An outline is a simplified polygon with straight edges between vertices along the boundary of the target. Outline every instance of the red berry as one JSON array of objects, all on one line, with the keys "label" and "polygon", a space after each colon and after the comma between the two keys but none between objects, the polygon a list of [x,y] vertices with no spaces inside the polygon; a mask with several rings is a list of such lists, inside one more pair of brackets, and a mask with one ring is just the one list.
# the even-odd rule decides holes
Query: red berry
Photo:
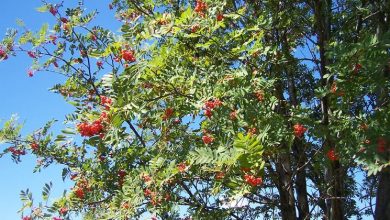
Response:
[{"label": "red berry", "polygon": [[256,94],[255,95],[259,102],[263,102],[264,100],[264,92],[262,91],[258,91],[254,93]]},{"label": "red berry", "polygon": [[206,144],[207,145],[212,143],[214,140],[214,138],[208,135],[204,135],[202,138],[202,139],[205,145]]},{"label": "red berry", "polygon": [[93,33],[90,37],[90,38],[92,41],[96,41],[97,39],[96,35],[94,34]]},{"label": "red berry", "polygon": [[118,171],[118,175],[120,178],[124,178],[127,174],[128,173],[124,170],[120,170]]},{"label": "red berry", "polygon": [[377,140],[377,152],[382,153],[384,153],[386,150],[386,146],[387,142],[383,137],[379,137]]},{"label": "red berry", "polygon": [[70,179],[73,180],[77,178],[78,174],[76,173],[74,173],[70,175]]},{"label": "red berry", "polygon": [[146,181],[146,183],[151,181],[153,179],[147,174],[142,174],[142,178],[145,183]]},{"label": "red berry", "polygon": [[205,110],[205,116],[207,116],[209,118],[213,117],[212,116],[212,110],[208,108],[206,109]]},{"label": "red berry", "polygon": [[31,51],[29,51],[27,52],[29,57],[34,58],[36,58],[37,57],[35,53]]},{"label": "red berry", "polygon": [[57,8],[52,6],[51,6],[49,10],[52,15],[55,16],[58,12]]},{"label": "red berry", "polygon": [[101,98],[101,105],[105,106],[106,105],[111,105],[112,104],[112,100],[109,98],[105,96],[103,96],[99,97]]},{"label": "red berry", "polygon": [[236,120],[237,118],[237,112],[236,111],[232,111],[229,115],[231,120]]},{"label": "red berry", "polygon": [[339,158],[337,154],[336,153],[334,148],[332,148],[327,152],[327,156],[329,160],[334,161],[339,160]]},{"label": "red berry", "polygon": [[36,143],[34,142],[30,144],[30,146],[33,151],[37,151],[39,149],[39,145]]},{"label": "red berry", "polygon": [[8,56],[6,52],[3,48],[0,48],[0,59],[6,60],[8,57]]},{"label": "red berry", "polygon": [[131,50],[122,50],[121,54],[123,59],[128,62],[135,62],[136,60],[135,55],[134,57],[134,52]]},{"label": "red berry", "polygon": [[76,196],[77,197],[80,199],[83,199],[85,195],[84,189],[82,188],[76,188],[78,189],[74,190],[74,193]]},{"label": "red berry", "polygon": [[252,175],[246,174],[245,173],[244,178],[245,180],[247,184],[248,184],[254,187],[257,186],[262,185],[262,181],[263,182],[261,177],[256,177]]},{"label": "red berry", "polygon": [[32,220],[32,217],[30,216],[25,216],[21,219],[24,220]]},{"label": "red berry", "polygon": [[99,160],[100,162],[104,162],[106,160],[106,156],[104,155],[99,155]]},{"label": "red berry", "polygon": [[163,120],[167,120],[173,115],[174,111],[174,109],[172,108],[167,108],[165,111],[163,116],[162,117]]},{"label": "red berry", "polygon": [[86,122],[83,122],[77,125],[77,128],[81,136],[85,136],[89,137],[94,136],[99,134],[103,131],[103,127],[104,128],[100,119],[99,119],[90,124]]},{"label": "red berry", "polygon": [[250,128],[248,130],[248,134],[251,136],[255,134],[256,134],[257,130],[255,127]]},{"label": "red berry", "polygon": [[298,123],[299,124],[295,124],[293,127],[294,131],[294,135],[299,138],[301,138],[303,135],[307,130],[307,128],[306,128],[302,125]]},{"label": "red berry", "polygon": [[152,193],[153,192],[149,189],[145,189],[144,192],[144,196],[147,197],[151,195]]},{"label": "red berry", "polygon": [[27,73],[29,77],[33,77],[34,75],[34,71],[30,69],[30,70],[27,71]]},{"label": "red berry", "polygon": [[331,88],[331,93],[335,94],[337,91],[337,83],[335,82],[333,82]]},{"label": "red berry", "polygon": [[57,36],[53,35],[50,35],[49,37],[51,41],[55,46],[56,44]]},{"label": "red berry", "polygon": [[183,171],[184,173],[187,167],[187,165],[183,162],[179,164],[177,165],[179,166],[177,166],[179,170],[179,172],[183,173]]},{"label": "red berry", "polygon": [[65,207],[61,207],[63,208],[60,208],[59,213],[62,215],[66,215],[68,211],[69,210]]},{"label": "red berry", "polygon": [[60,18],[61,22],[66,23],[68,23],[68,19],[64,17],[62,17]]},{"label": "red berry", "polygon": [[198,24],[196,24],[192,26],[191,29],[191,33],[194,33],[198,31],[200,27]]},{"label": "red berry", "polygon": [[355,65],[354,70],[353,70],[356,75],[362,67],[363,66],[359,63],[358,63],[356,64]]},{"label": "red berry", "polygon": [[180,124],[181,120],[177,118],[173,121],[174,123],[175,124]]},{"label": "red berry", "polygon": [[218,13],[217,16],[217,21],[222,21],[224,19],[224,15],[222,13]]},{"label": "red berry", "polygon": [[207,4],[201,0],[197,0],[196,3],[195,8],[195,12],[196,12],[203,17],[204,17],[204,14],[207,9]]},{"label": "red berry", "polygon": [[220,180],[224,178],[225,174],[224,172],[217,172],[215,176],[215,179]]},{"label": "red berry", "polygon": [[87,51],[83,50],[80,50],[80,54],[82,57],[86,57],[87,55]]}]

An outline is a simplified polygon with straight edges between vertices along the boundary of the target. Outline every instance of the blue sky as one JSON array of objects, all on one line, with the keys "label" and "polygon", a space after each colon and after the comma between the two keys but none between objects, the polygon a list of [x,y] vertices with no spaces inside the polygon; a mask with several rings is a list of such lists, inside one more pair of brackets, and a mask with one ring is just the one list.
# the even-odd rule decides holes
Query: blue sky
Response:
[{"label": "blue sky", "polygon": [[[55,118],[61,121],[66,113],[70,113],[72,109],[61,97],[48,91],[51,86],[65,79],[61,76],[51,73],[39,72],[32,78],[28,77],[26,73],[32,60],[22,53],[16,57],[11,57],[6,61],[0,62],[0,122],[9,119],[12,114],[18,114],[20,121],[26,122],[22,133],[26,134],[38,128],[51,119]],[[37,158],[27,155],[22,158],[22,163],[18,164],[12,163],[9,156],[0,159],[0,220],[13,220],[20,219],[21,214],[17,214],[17,210],[21,208],[21,203],[19,197],[20,190],[30,189],[39,201],[41,194],[41,190],[44,184],[52,181],[54,186],[53,189],[53,199],[62,194],[63,190],[72,186],[70,182],[64,183],[61,178],[61,166],[52,166],[40,173],[32,173]],[[40,13],[34,10],[42,4],[39,0],[1,0],[3,10],[0,14],[0,36],[3,37],[7,29],[11,27],[16,27],[16,19],[21,19],[25,21],[26,26],[32,30],[38,30],[43,23],[54,24],[54,17],[49,13]],[[112,31],[112,27],[119,28],[120,23],[115,21],[114,12],[107,11],[109,0],[101,1],[97,4],[95,0],[84,0],[88,9],[97,9],[107,14],[99,14],[95,22],[108,28],[109,26]],[[8,145],[0,145],[1,151]],[[69,1],[69,3],[75,4],[79,1]]]}]

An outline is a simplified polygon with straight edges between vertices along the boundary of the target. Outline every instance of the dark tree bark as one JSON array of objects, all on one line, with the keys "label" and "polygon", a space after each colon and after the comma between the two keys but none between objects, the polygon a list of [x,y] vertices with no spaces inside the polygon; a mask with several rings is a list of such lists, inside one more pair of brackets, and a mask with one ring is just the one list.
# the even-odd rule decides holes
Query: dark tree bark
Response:
[{"label": "dark tree bark", "polygon": [[[329,80],[323,77],[327,74],[327,67],[330,63],[329,59],[326,56],[326,47],[330,39],[331,33],[331,28],[332,0],[316,0],[312,2],[315,20],[315,31],[317,35],[319,49],[320,61],[321,86],[326,87],[332,82],[332,79],[328,81]],[[341,164],[337,161],[333,161],[328,172],[329,174],[327,178],[331,185],[331,193],[330,198],[328,198],[327,204],[329,204],[327,212],[328,218],[331,220],[340,220],[344,219],[343,212],[343,203],[342,199],[343,195],[343,177]],[[329,97],[327,95],[321,99],[322,123],[325,127],[329,125],[329,113],[330,109],[329,102]],[[327,135],[324,139],[324,148],[334,147],[332,143],[330,135]]]},{"label": "dark tree bark", "polygon": [[375,211],[375,220],[390,220],[390,169],[388,168],[380,172],[379,177],[379,181],[378,185]]}]

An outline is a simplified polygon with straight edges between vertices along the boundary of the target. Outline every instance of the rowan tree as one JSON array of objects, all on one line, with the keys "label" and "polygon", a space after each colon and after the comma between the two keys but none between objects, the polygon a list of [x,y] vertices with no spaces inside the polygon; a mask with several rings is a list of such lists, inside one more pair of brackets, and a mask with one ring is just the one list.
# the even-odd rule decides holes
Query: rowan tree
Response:
[{"label": "rowan tree", "polygon": [[390,219],[390,173],[389,169],[390,133],[389,81],[390,73],[390,9],[388,0],[331,0],[231,1],[113,0],[106,9],[116,11],[116,18],[122,22],[121,32],[105,29],[93,23],[97,12],[84,10],[84,5],[67,9],[63,3],[43,2],[40,12],[51,13],[56,24],[52,27],[45,25],[37,32],[26,29],[9,31],[1,43],[0,56],[2,60],[25,53],[33,60],[28,76],[33,77],[43,70],[65,75],[67,80],[51,89],[77,110],[67,115],[61,134],[55,134],[49,130],[54,121],[24,137],[20,135],[21,126],[13,119],[3,125],[0,138],[4,145],[4,153],[9,153],[19,162],[25,153],[34,154],[43,161],[35,169],[39,170],[54,163],[65,165],[62,177],[74,180],[74,188],[49,206],[38,207],[42,212],[30,210],[33,204],[30,194],[23,192],[23,219],[70,218],[72,213],[82,213],[85,219],[139,219],[151,214],[153,219],[337,219],[361,218],[371,215],[378,219]]}]

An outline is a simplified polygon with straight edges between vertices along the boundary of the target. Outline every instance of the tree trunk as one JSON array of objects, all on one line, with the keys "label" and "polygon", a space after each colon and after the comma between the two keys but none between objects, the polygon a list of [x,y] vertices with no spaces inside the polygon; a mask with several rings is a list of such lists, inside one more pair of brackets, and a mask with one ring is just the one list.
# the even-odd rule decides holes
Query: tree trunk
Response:
[{"label": "tree trunk", "polygon": [[[306,170],[304,166],[307,160],[304,147],[302,140],[296,139],[292,147],[296,168],[295,188],[296,188],[298,211],[298,219],[301,220],[310,219],[309,214],[309,208],[307,194],[306,174]],[[288,89],[290,102],[292,106],[297,107],[298,105],[298,100],[297,96],[294,76],[295,72],[293,68],[289,68],[285,67],[284,70],[288,78]],[[284,33],[282,38],[282,47],[284,56],[292,63],[296,63],[293,57],[290,53],[290,47],[287,38],[286,33]]]},{"label": "tree trunk", "polygon": [[379,175],[379,180],[377,192],[375,212],[375,220],[390,220],[390,168],[389,168],[382,170]]},{"label": "tree trunk", "polygon": [[282,217],[283,220],[297,220],[296,216],[295,203],[294,193],[292,185],[291,170],[291,164],[290,160],[289,155],[284,153],[279,156],[276,162],[276,171],[278,174],[278,182],[277,187],[279,192],[280,198],[280,205]]},{"label": "tree trunk", "polygon": [[[320,64],[321,86],[326,87],[332,82],[331,78],[328,82],[324,77],[327,72],[327,66],[330,62],[326,56],[326,47],[330,39],[331,29],[332,0],[315,0],[314,4],[315,28],[317,35],[320,58]],[[340,220],[344,219],[343,214],[343,203],[342,199],[343,193],[343,178],[341,164],[337,161],[333,161],[328,171],[330,175],[327,179],[330,181],[332,190],[328,203],[329,204],[327,213],[330,220]],[[329,104],[329,97],[327,95],[321,99],[322,123],[325,126],[329,125],[329,113],[330,109]],[[327,148],[334,147],[332,143],[330,135],[327,135],[324,140],[323,148]]]},{"label": "tree trunk", "polygon": [[[379,180],[378,187],[376,195],[375,215],[375,220],[390,220],[390,168],[388,167],[381,171],[378,175]],[[382,39],[383,34],[389,30],[389,26],[390,22],[389,20],[390,16],[390,11],[389,0],[383,0],[376,3],[372,2],[374,9],[380,11],[376,17],[377,22],[377,26],[376,35],[377,39]],[[384,105],[385,101],[384,100],[388,98],[389,91],[385,88],[382,89],[377,92],[378,102],[378,107],[381,108],[385,107]],[[389,77],[387,72],[389,68],[385,66],[383,74],[384,79],[388,80],[387,77]]]}]

